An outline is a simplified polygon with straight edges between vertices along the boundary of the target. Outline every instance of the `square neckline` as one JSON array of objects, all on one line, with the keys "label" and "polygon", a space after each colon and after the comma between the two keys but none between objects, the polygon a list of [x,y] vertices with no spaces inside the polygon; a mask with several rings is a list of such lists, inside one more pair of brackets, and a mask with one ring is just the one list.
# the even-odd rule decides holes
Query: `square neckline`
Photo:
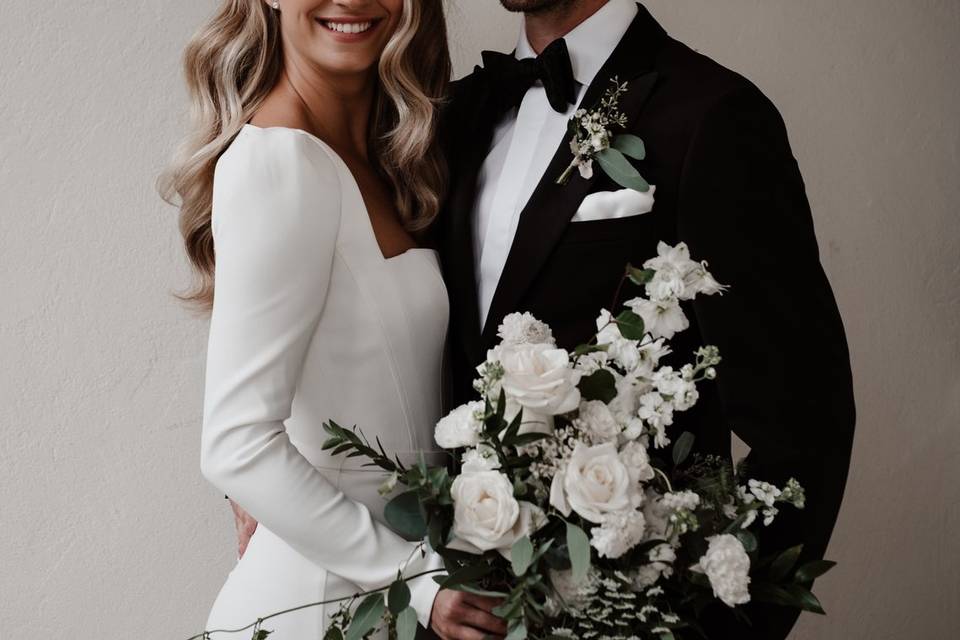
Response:
[{"label": "square neckline", "polygon": [[373,242],[378,256],[384,264],[401,258],[410,254],[414,254],[426,251],[438,256],[438,251],[430,247],[413,246],[399,253],[389,257],[385,256],[375,232],[368,208],[357,180],[342,157],[327,143],[319,137],[304,129],[279,125],[266,127],[262,127],[246,122],[241,127],[263,132],[273,130],[283,130],[301,134],[306,136],[321,145],[325,152],[329,155],[336,158],[345,168],[360,197],[364,212],[365,226],[368,230],[370,238]]}]

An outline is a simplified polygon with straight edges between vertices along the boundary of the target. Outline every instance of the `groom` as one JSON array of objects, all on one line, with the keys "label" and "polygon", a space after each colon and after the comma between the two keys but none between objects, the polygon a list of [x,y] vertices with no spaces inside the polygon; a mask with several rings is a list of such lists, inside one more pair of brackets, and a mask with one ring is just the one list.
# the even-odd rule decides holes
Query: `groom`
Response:
[{"label": "groom", "polygon": [[[687,310],[691,329],[677,335],[672,345],[678,356],[688,358],[701,344],[717,345],[723,357],[717,380],[704,386],[696,408],[676,420],[674,435],[690,430],[696,437],[695,450],[730,457],[732,432],[750,446],[750,476],[782,484],[792,475],[806,488],[808,509],[792,513],[785,510],[763,538],[764,554],[803,542],[805,560],[823,556],[839,509],[848,470],[854,426],[854,407],[847,346],[837,306],[820,263],[809,205],[780,114],[751,82],[671,38],[644,7],[631,0],[500,0],[508,10],[524,12],[524,28],[513,56],[484,52],[482,67],[455,84],[444,122],[452,183],[437,235],[451,301],[449,400],[455,405],[471,399],[471,382],[506,313],[528,311],[551,325],[560,345],[569,349],[593,335],[599,309],[609,308],[627,263],[638,265],[655,254],[658,241],[687,244],[694,259],[708,261],[712,274],[730,289],[722,296],[699,296]],[[555,181],[573,159],[566,124],[578,107],[592,108],[614,80],[628,85],[620,103],[628,131],[645,141],[646,159],[633,164],[653,187],[646,194],[623,190],[595,165],[592,178],[575,174],[564,186]],[[747,605],[751,626],[737,620],[721,605],[706,612],[703,622],[709,638],[786,638],[798,614],[774,605]]]}]

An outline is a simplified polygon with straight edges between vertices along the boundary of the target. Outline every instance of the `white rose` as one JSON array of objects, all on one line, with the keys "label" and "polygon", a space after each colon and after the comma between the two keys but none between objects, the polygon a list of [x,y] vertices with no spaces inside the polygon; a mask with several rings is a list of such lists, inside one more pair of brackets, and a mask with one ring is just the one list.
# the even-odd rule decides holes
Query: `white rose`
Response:
[{"label": "white rose", "polygon": [[[579,441],[575,446],[565,469],[554,477],[554,483],[561,482],[563,501],[558,495],[555,502],[567,505],[588,521],[596,523],[602,523],[604,514],[634,508],[642,502],[642,494],[640,488],[619,456],[616,446],[610,442],[590,447]],[[551,486],[551,502],[555,507],[554,498],[560,488]],[[565,515],[570,514],[567,508]]]},{"label": "white rose", "polygon": [[454,521],[452,533],[456,537],[447,547],[471,553],[480,554],[489,550],[497,550],[507,558],[514,543],[523,536],[531,535],[547,521],[543,512],[532,503],[516,501],[513,495],[513,487],[508,477],[497,471],[483,471],[458,475],[451,484],[451,494],[454,504]]},{"label": "white rose", "polygon": [[444,449],[452,449],[471,446],[475,446],[479,441],[479,434],[484,426],[476,416],[484,411],[484,403],[480,401],[475,401],[460,406],[439,421],[435,429],[435,442]]},{"label": "white rose", "polygon": [[580,403],[580,393],[577,387],[582,373],[571,368],[568,351],[545,344],[523,344],[519,345],[501,345],[495,348],[493,356],[503,367],[502,387],[509,399],[536,414],[553,416],[573,411]]},{"label": "white rose", "polygon": [[722,534],[707,538],[709,544],[706,552],[694,568],[699,567],[707,576],[713,589],[713,594],[731,608],[749,602],[750,598],[748,586],[750,582],[749,572],[750,568],[750,559],[739,539],[731,534]]}]

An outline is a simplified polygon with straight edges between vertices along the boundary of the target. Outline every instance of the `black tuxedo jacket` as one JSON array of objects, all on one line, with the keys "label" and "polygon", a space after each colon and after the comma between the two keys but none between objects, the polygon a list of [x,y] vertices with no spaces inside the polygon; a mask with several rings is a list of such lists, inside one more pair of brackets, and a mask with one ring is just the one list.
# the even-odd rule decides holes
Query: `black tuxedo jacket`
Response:
[{"label": "black tuxedo jacket", "polygon": [[[807,490],[807,509],[801,512],[785,507],[762,541],[762,553],[804,542],[803,560],[822,557],[839,510],[849,465],[855,414],[848,351],[840,316],[821,263],[804,185],[777,108],[750,82],[668,36],[642,5],[638,15],[585,94],[582,106],[593,107],[614,76],[630,84],[619,105],[630,121],[626,129],[644,139],[648,156],[636,168],[657,190],[651,213],[628,218],[573,223],[569,222],[587,193],[618,188],[597,166],[590,181],[575,174],[564,187],[553,183],[571,159],[567,138],[559,143],[551,164],[521,214],[516,234],[485,327],[479,320],[471,218],[477,193],[477,178],[499,117],[497,79],[480,68],[454,84],[441,131],[451,170],[450,190],[435,231],[451,302],[448,396],[451,406],[472,399],[471,382],[506,313],[525,310],[551,325],[560,345],[569,349],[592,337],[599,309],[610,306],[627,262],[637,265],[656,254],[657,241],[686,242],[694,259],[708,261],[713,276],[731,288],[722,296],[700,297],[686,308],[692,326],[672,341],[679,362],[690,362],[698,345],[717,345],[723,358],[716,381],[701,385],[701,400],[692,411],[675,416],[674,436],[685,430],[696,434],[696,451],[730,456],[731,430],[750,446],[750,476],[781,483],[795,476]],[[785,638],[798,614],[777,606],[749,605],[752,628],[735,621],[721,605],[708,612],[704,623],[710,638]]]}]

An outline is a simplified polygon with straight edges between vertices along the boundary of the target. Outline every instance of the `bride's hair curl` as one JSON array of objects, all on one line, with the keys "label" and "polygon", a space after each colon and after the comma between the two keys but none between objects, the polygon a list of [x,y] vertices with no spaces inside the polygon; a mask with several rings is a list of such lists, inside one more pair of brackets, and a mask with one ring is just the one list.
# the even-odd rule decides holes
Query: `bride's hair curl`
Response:
[{"label": "bride's hair curl", "polygon": [[[212,304],[215,261],[211,223],[213,174],[217,160],[282,76],[283,62],[279,16],[261,0],[223,0],[215,14],[189,41],[182,60],[191,106],[191,133],[185,138],[171,164],[158,179],[157,187],[163,199],[179,208],[179,227],[196,279],[195,287],[179,297],[208,310]],[[438,106],[445,93],[451,70],[442,0],[404,0],[400,22],[381,55],[370,132],[370,156],[393,187],[396,207],[406,228],[413,233],[425,229],[438,214],[446,180],[446,165],[436,142]]]}]

